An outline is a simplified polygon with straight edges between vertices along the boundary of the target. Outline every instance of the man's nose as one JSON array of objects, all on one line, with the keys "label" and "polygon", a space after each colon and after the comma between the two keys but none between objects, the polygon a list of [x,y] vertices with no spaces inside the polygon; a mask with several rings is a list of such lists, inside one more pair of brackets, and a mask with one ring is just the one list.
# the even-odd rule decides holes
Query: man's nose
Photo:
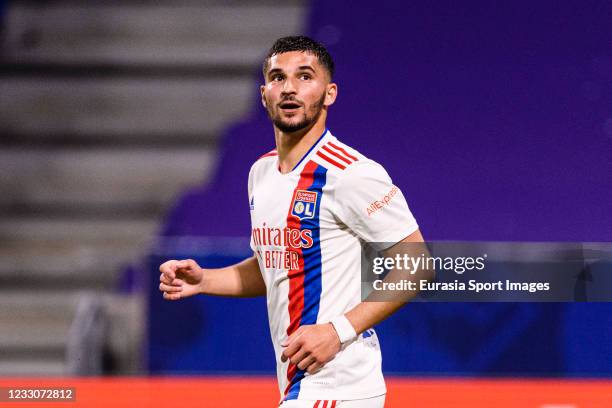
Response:
[{"label": "man's nose", "polygon": [[293,80],[289,78],[287,78],[284,82],[282,90],[283,95],[284,94],[295,94],[296,92],[296,88],[295,84]]}]

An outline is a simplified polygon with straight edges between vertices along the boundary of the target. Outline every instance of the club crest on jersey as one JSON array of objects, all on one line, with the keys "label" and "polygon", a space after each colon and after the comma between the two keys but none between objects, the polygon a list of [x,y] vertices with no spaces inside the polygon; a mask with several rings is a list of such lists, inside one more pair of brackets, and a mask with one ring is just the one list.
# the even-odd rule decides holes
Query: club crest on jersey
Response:
[{"label": "club crest on jersey", "polygon": [[314,217],[316,208],[317,200],[317,192],[308,191],[304,190],[297,190],[294,196],[292,204],[292,214],[300,219],[309,219]]}]

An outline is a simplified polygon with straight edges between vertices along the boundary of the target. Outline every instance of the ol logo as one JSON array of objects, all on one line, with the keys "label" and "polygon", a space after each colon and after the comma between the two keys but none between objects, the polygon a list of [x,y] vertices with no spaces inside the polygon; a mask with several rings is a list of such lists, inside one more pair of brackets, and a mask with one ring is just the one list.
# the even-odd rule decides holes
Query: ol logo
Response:
[{"label": "ol logo", "polygon": [[294,196],[292,204],[292,214],[300,219],[300,220],[313,218],[315,214],[316,207],[317,201],[317,192],[308,191],[304,190],[297,190]]}]

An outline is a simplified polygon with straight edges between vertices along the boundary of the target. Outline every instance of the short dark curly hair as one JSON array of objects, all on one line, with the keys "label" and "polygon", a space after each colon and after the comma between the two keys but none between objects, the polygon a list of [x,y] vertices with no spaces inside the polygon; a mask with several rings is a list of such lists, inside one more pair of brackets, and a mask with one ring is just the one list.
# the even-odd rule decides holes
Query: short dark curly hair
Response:
[{"label": "short dark curly hair", "polygon": [[263,63],[263,73],[265,78],[265,76],[269,67],[270,58],[275,55],[293,51],[308,52],[316,56],[319,62],[328,72],[331,80],[333,78],[335,69],[333,59],[325,47],[321,44],[306,36],[288,36],[277,39],[268,52]]}]

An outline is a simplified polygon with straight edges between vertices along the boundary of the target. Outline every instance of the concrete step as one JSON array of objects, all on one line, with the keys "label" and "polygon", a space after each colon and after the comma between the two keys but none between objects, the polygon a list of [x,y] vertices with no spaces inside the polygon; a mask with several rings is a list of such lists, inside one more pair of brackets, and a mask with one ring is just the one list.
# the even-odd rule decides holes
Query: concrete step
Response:
[{"label": "concrete step", "polygon": [[52,2],[35,4],[18,2],[9,5],[6,17],[7,22],[5,48],[9,60],[25,62],[109,62],[117,64],[155,64],[258,65],[262,56],[277,37],[301,32],[304,6],[298,1],[285,2],[229,2],[146,4],[133,4],[94,2]]},{"label": "concrete step", "polygon": [[12,377],[17,376],[53,376],[51,377],[68,375],[66,365],[63,359],[53,359],[41,357],[37,358],[30,358],[26,357],[12,358],[9,357],[5,358],[0,358],[0,377],[4,376],[8,376]]},{"label": "concrete step", "polygon": [[0,243],[4,246],[39,243],[44,244],[63,243],[67,242],[71,243],[96,244],[107,242],[112,242],[118,245],[132,241],[144,241],[153,235],[158,227],[157,220],[147,218],[143,219],[79,219],[71,217],[60,218],[34,217],[26,217],[20,218],[13,217],[9,218],[0,218]]},{"label": "concrete step", "polygon": [[46,289],[93,289],[102,290],[114,287],[117,283],[121,270],[131,263],[140,261],[139,258],[145,253],[158,225],[155,219],[110,219],[90,219],[78,220],[73,218],[39,219],[28,217],[20,218],[0,219],[0,288],[18,290],[36,287]]},{"label": "concrete step", "polygon": [[57,354],[61,355],[67,344],[70,326],[74,318],[79,296],[78,292],[29,290],[23,291],[10,291],[3,288],[0,294],[0,341],[1,357],[12,356],[26,352]]},{"label": "concrete step", "polygon": [[120,215],[122,211],[152,215],[160,214],[176,195],[189,186],[200,184],[207,179],[215,165],[216,157],[212,148],[191,149],[187,148],[149,149],[142,148],[118,149],[107,148],[85,149],[57,149],[36,150],[21,148],[5,148],[0,151],[0,208],[11,209],[18,213],[40,209],[52,210],[56,213],[89,210],[88,214]]},{"label": "concrete step", "polygon": [[[49,354],[50,351],[61,355],[67,343],[70,326],[70,321],[57,319],[45,321],[36,319],[10,322],[0,321],[0,328],[2,328],[0,335],[0,344],[2,348],[2,352],[0,355],[9,354],[14,355],[17,351],[22,351],[22,354],[29,354],[33,351],[39,350],[43,352],[38,354]],[[60,349],[60,353],[56,352]]]},{"label": "concrete step", "polygon": [[143,242],[87,244],[75,242],[71,243],[44,245],[33,243],[17,246],[5,246],[0,249],[0,288],[22,289],[34,287],[41,288],[49,288],[78,289],[91,288],[108,289],[116,286],[121,268],[136,260],[138,255],[145,252]]},{"label": "concrete step", "polygon": [[132,295],[120,295],[102,292],[62,290],[28,290],[14,291],[1,287],[0,292],[0,367],[0,375],[70,374],[66,371],[67,352],[70,336],[75,334],[73,326],[80,299],[95,294],[102,302],[108,322],[105,337],[106,344],[116,362],[117,368],[126,373],[137,373],[141,364],[142,354],[140,349],[144,333],[144,298]]},{"label": "concrete step", "polygon": [[60,137],[64,134],[81,134],[83,138],[117,134],[140,138],[145,144],[148,136],[172,138],[173,134],[201,135],[203,142],[214,140],[214,136],[231,121],[245,113],[257,90],[250,78],[218,79],[119,79],[107,78],[103,79],[83,78],[78,79],[36,78],[6,78],[0,78],[0,130],[10,133],[29,134],[43,133],[53,137]]}]

